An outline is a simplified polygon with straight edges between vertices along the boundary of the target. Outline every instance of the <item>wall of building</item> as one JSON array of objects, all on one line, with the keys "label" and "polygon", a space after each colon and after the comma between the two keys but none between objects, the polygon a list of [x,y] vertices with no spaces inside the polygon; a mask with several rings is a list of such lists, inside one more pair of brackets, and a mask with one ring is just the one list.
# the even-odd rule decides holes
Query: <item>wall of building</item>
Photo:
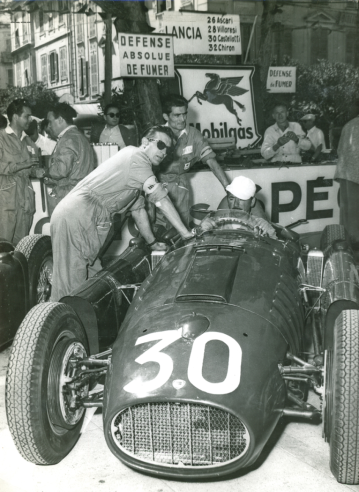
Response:
[{"label": "wall of building", "polygon": [[1,19],[0,15],[0,89],[6,89],[8,85],[13,85],[13,70],[11,52],[11,44],[10,23],[10,19]]},{"label": "wall of building", "polygon": [[[105,65],[104,51],[106,34],[100,6],[91,1],[85,2],[60,0],[62,1],[15,2],[15,10],[12,15],[11,40],[14,65],[14,84],[23,85],[42,80],[60,96],[64,94],[71,94],[76,102],[87,103],[94,103],[104,91]],[[282,63],[287,56],[307,65],[312,64],[323,58],[333,62],[344,62],[359,66],[356,19],[358,14],[357,1],[322,1],[297,0],[280,4],[278,10],[273,17],[273,28],[271,38],[271,52],[277,59],[278,64]],[[247,58],[247,63],[252,63],[259,58],[261,25],[263,2],[250,0],[146,0],[149,21],[155,26],[156,13],[166,9],[177,10],[181,9],[220,12],[239,15],[241,22],[242,48],[242,64],[245,59],[252,30],[253,34]],[[112,43],[112,87],[121,88],[122,84],[119,71],[120,44],[113,24],[111,37]],[[8,72],[0,67],[0,86]],[[2,33],[0,28],[0,43]]]}]

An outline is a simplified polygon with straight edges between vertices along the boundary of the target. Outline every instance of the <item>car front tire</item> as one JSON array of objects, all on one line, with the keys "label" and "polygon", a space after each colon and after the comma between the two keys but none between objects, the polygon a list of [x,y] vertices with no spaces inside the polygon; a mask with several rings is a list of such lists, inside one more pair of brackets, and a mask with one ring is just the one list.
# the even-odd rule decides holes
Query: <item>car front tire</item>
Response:
[{"label": "car front tire", "polygon": [[[22,456],[28,461],[38,464],[57,464],[68,454],[79,438],[86,409],[78,405],[72,408],[72,395],[65,383],[80,370],[74,369],[70,359],[82,359],[88,355],[87,340],[81,323],[73,309],[65,304],[51,302],[37,305],[27,314],[16,335],[10,356],[6,380],[6,409],[9,428],[17,448]],[[75,391],[79,398],[87,396],[88,385]]]},{"label": "car front tire", "polygon": [[339,483],[350,484],[359,484],[359,310],[345,310],[337,318],[334,327],[334,338],[333,347],[327,351],[327,362],[324,421],[326,437],[330,445],[330,466],[333,474]]}]

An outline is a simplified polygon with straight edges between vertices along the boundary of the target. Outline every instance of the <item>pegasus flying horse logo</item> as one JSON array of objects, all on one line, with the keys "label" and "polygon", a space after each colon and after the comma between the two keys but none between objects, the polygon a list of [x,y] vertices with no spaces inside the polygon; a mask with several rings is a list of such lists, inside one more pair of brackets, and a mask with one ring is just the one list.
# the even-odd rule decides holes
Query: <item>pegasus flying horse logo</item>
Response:
[{"label": "pegasus flying horse logo", "polygon": [[241,126],[241,120],[239,117],[234,105],[235,104],[244,112],[246,107],[232,98],[232,97],[244,95],[249,90],[238,87],[237,86],[243,78],[243,76],[236,77],[222,78],[217,74],[211,73],[206,73],[205,76],[211,79],[206,85],[204,89],[203,94],[198,91],[194,94],[190,100],[196,97],[199,104],[202,104],[201,100],[217,105],[224,104],[227,110],[236,117],[238,125]]}]

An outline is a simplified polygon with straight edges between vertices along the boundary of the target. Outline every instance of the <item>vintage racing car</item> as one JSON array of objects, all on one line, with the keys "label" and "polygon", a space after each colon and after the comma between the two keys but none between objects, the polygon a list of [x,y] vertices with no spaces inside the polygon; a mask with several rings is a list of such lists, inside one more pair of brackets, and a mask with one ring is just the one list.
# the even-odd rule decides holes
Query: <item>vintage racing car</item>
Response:
[{"label": "vintage racing car", "polygon": [[[105,439],[112,453],[131,468],[157,476],[192,479],[224,476],[253,464],[282,416],[323,421],[323,434],[330,446],[330,467],[339,483],[359,484],[359,438],[358,419],[359,397],[359,280],[351,249],[344,230],[339,226],[327,226],[323,232],[321,249],[308,251],[300,242],[297,233],[277,226],[278,240],[256,235],[243,212],[222,210],[212,213],[218,227],[187,242],[177,241],[163,257],[150,252],[143,242],[135,240],[126,251],[75,292],[58,303],[46,302],[36,306],[27,314],[15,338],[8,367],[6,385],[6,405],[9,428],[18,450],[26,460],[39,464],[56,464],[68,454],[79,438],[86,408],[102,407]],[[321,408],[315,408],[305,400],[310,387],[321,395]],[[313,342],[311,356],[304,355],[305,330],[312,330]]]},{"label": "vintage racing car", "polygon": [[27,313],[35,304],[49,300],[51,291],[52,272],[53,271],[51,237],[42,235],[34,235],[23,238],[15,248],[10,242],[0,239],[0,351],[11,343],[19,326]]}]

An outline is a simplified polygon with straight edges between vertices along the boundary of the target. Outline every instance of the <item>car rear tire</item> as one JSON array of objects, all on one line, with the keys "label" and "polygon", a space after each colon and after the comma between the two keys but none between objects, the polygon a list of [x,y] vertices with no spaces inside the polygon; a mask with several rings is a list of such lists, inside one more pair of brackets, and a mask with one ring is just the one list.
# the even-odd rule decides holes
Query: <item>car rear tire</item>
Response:
[{"label": "car rear tire", "polygon": [[49,300],[51,295],[53,265],[52,248],[50,236],[42,235],[31,235],[23,238],[18,244],[15,249],[15,251],[19,251],[24,254],[28,262],[29,280],[29,293],[30,307]]},{"label": "car rear tire", "polygon": [[349,240],[349,237],[345,230],[344,226],[337,224],[333,224],[325,227],[322,233],[321,239],[321,243],[320,248],[324,253],[329,246],[336,240]]},{"label": "car rear tire", "polygon": [[[87,339],[80,321],[71,307],[60,303],[44,303],[34,307],[26,316],[15,337],[9,361],[6,379],[6,409],[9,428],[17,449],[26,460],[38,464],[55,464],[61,461],[70,451],[76,443],[79,437],[86,409],[77,405],[78,408],[70,408],[71,395],[65,383],[69,376],[70,368],[72,378],[79,370],[71,367],[70,359],[81,359],[87,356]],[[88,385],[75,391],[77,397],[87,396]]]},{"label": "car rear tire", "polygon": [[333,474],[339,483],[352,484],[359,484],[359,310],[346,310],[341,313],[336,320],[334,327],[334,338],[333,347],[327,351],[324,419],[324,427],[325,435],[330,445],[330,466]]}]

